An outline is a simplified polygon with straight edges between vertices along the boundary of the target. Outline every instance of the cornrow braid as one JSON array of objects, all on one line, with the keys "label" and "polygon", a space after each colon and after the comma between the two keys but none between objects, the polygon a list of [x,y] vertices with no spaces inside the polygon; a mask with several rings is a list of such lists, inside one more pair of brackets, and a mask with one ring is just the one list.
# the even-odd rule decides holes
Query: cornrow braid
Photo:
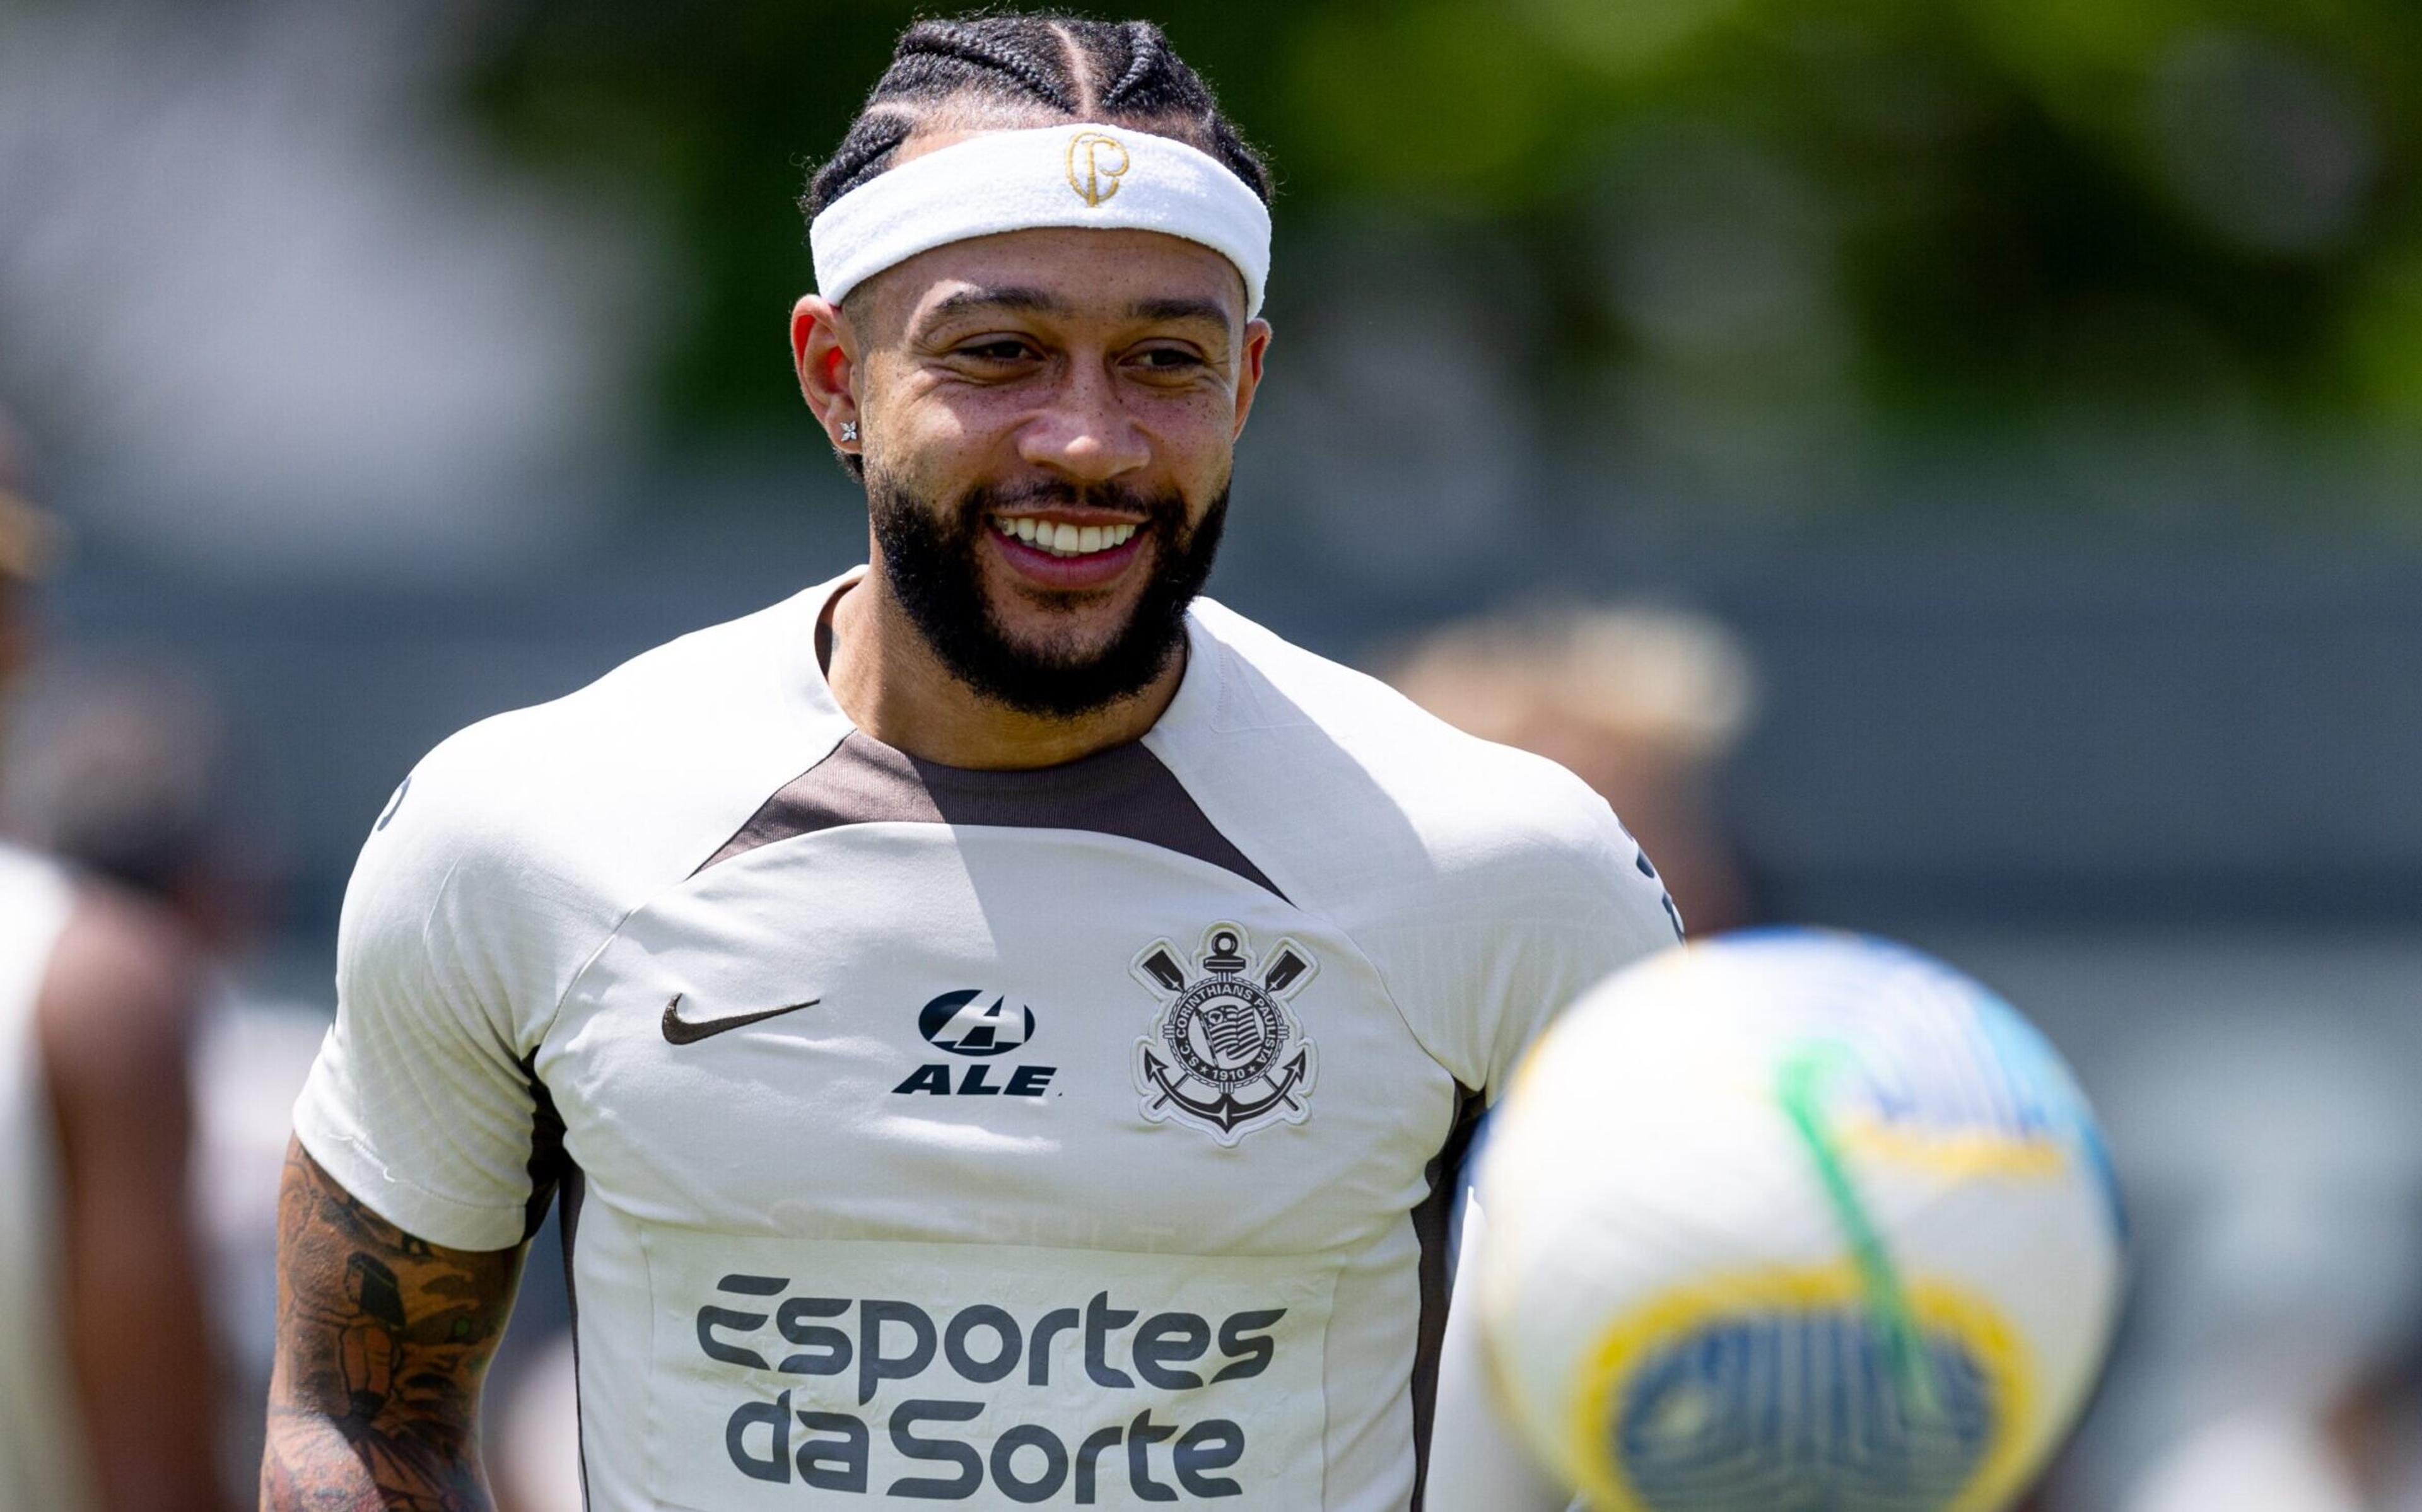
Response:
[{"label": "cornrow braid", "polygon": [[1014,80],[1039,101],[1072,114],[1076,106],[1062,84],[1046,64],[999,45],[977,26],[967,22],[921,22],[904,35],[892,68],[899,69],[923,59],[953,61],[994,71]]},{"label": "cornrow braid", "polygon": [[835,154],[816,174],[818,182],[827,179],[850,188],[878,174],[917,125],[917,116],[906,111],[878,106],[860,116]]},{"label": "cornrow braid", "polygon": [[1221,112],[1210,88],[1170,47],[1158,27],[1147,22],[1106,23],[1058,13],[1010,13],[920,22],[903,33],[889,66],[833,156],[812,172],[799,206],[810,221],[839,197],[889,169],[899,148],[925,122],[962,111],[979,118],[1052,117],[1071,119],[1088,116],[1183,140],[1220,161],[1266,202],[1272,194],[1268,167]]},{"label": "cornrow braid", "polygon": [[1163,60],[1164,53],[1160,33],[1151,23],[1138,21],[1124,23],[1122,27],[1129,51],[1129,59],[1124,71],[1100,97],[1099,104],[1102,109],[1117,109],[1131,91],[1137,88]]}]

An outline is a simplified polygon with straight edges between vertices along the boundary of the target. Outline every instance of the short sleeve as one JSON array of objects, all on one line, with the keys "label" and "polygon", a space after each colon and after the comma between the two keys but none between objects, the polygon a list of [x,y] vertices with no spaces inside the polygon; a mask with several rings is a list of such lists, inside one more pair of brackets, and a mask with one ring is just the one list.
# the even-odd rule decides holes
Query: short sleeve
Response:
[{"label": "short sleeve", "polygon": [[495,870],[498,836],[451,812],[442,776],[426,772],[434,757],[401,788],[367,843],[347,891],[339,929],[337,1015],[295,1111],[296,1136],[314,1160],[360,1201],[410,1234],[448,1247],[478,1251],[510,1248],[527,1239],[538,1102],[525,1029],[530,1005],[514,1004],[515,953],[543,950],[538,940],[519,943],[511,890],[480,884]]},{"label": "short sleeve", "polygon": [[1581,800],[1563,842],[1538,863],[1548,875],[1542,890],[1553,894],[1556,901],[1526,917],[1502,921],[1510,947],[1500,957],[1487,998],[1492,1034],[1486,1047],[1485,1097],[1493,1104],[1547,1025],[1598,982],[1640,959],[1680,943],[1682,923],[1655,868],[1602,800],[1590,793]]},{"label": "short sleeve", "polygon": [[1552,1020],[1602,978],[1680,940],[1680,924],[1654,870],[1603,800],[1569,773],[1543,759],[1474,741],[1467,748],[1480,757],[1467,766],[1472,800],[1455,808],[1433,807],[1422,860],[1354,896],[1347,912],[1348,931],[1376,966],[1417,1038],[1464,1090],[1493,1105],[1529,1049]]}]

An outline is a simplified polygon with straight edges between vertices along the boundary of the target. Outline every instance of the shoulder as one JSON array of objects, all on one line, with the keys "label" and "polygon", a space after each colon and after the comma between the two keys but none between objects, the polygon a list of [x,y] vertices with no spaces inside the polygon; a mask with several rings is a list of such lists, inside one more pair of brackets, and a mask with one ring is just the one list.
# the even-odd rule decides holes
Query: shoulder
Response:
[{"label": "shoulder", "polygon": [[564,698],[488,717],[452,735],[417,762],[375,819],[364,863],[423,876],[502,868],[526,881],[594,868],[660,870],[713,836],[690,863],[703,859],[725,835],[712,833],[729,803],[757,802],[789,777],[817,737],[817,710],[804,706],[796,675],[810,647],[818,587],[752,615],[687,634],[643,653]]},{"label": "shoulder", "polygon": [[1423,711],[1392,690],[1212,606],[1199,616],[1195,651],[1218,662],[1202,695],[1158,749],[1210,817],[1296,905],[1339,928],[1372,964],[1418,1041],[1464,1085],[1492,1095],[1545,1021],[1605,974],[1674,943],[1678,930],[1659,882],[1605,801],[1551,761],[1469,736]]},{"label": "shoulder", "polygon": [[564,697],[488,717],[454,734],[431,751],[410,774],[410,785],[382,821],[401,822],[405,813],[464,827],[475,834],[543,832],[549,823],[593,830],[599,803],[613,803],[665,774],[695,772],[717,743],[775,733],[785,706],[795,702],[797,658],[811,656],[811,590],[754,614],[686,634],[644,652]]},{"label": "shoulder", "polygon": [[1218,605],[1205,604],[1197,617],[1218,666],[1219,703],[1195,741],[1250,790],[1237,809],[1264,814],[1262,844],[1318,854],[1343,846],[1366,858],[1388,857],[1404,879],[1433,890],[1558,912],[1612,899],[1661,916],[1660,892],[1638,867],[1639,849],[1604,801],[1571,772],[1546,758],[1470,736],[1428,713],[1378,679],[1318,656]]},{"label": "shoulder", "polygon": [[541,1003],[566,961],[597,943],[632,907],[694,870],[769,794],[807,767],[840,732],[803,692],[802,659],[812,659],[812,618],[821,586],[747,616],[692,633],[645,652],[569,696],[479,721],[438,744],[411,770],[374,819],[348,890],[339,940],[340,963],[407,963],[427,953],[515,964],[496,991]]}]

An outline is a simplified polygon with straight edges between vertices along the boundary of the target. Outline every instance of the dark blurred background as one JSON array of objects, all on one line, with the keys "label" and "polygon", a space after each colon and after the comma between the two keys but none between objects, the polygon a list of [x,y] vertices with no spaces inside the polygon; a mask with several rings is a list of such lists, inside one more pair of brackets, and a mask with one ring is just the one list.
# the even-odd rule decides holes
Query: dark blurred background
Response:
[{"label": "dark blurred background", "polygon": [[[1271,380],[1245,444],[1217,596],[1325,653],[1386,669],[1445,620],[1624,603],[1719,637],[1748,688],[1691,802],[1741,916],[1816,920],[1911,937],[2001,986],[2071,1053],[2110,1126],[2139,1218],[2139,1286],[2119,1371],[2049,1497],[2058,1508],[2336,1510],[2417,1498],[2407,1360],[2422,1274],[2422,11],[2398,0],[1512,0],[1496,4],[1173,0],[1147,5],[1280,170]],[[796,401],[784,315],[812,279],[793,199],[883,66],[907,7],[764,0],[684,8],[617,0],[0,0],[0,396],[75,553],[46,599],[53,669],[17,723],[18,772],[42,769],[84,688],[163,676],[216,710],[160,741],[217,740],[214,856],[244,922],[231,976],[250,1016],[220,1058],[231,1085],[285,1086],[325,1017],[335,913],[354,851],[390,788],[428,745],[483,713],[563,694],[670,633],[751,609],[860,559],[864,507]],[[259,1144],[284,1134],[229,1093],[220,1116]],[[230,1307],[267,1305],[233,1261]]]}]

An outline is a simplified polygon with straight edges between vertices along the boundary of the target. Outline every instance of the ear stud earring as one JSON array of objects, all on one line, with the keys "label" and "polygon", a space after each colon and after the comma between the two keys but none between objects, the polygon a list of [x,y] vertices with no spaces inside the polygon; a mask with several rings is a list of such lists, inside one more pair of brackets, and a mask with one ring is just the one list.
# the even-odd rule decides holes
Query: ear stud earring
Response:
[{"label": "ear stud earring", "polygon": [[840,427],[840,440],[844,443],[856,442],[858,438],[859,428],[857,421],[842,421]]}]

